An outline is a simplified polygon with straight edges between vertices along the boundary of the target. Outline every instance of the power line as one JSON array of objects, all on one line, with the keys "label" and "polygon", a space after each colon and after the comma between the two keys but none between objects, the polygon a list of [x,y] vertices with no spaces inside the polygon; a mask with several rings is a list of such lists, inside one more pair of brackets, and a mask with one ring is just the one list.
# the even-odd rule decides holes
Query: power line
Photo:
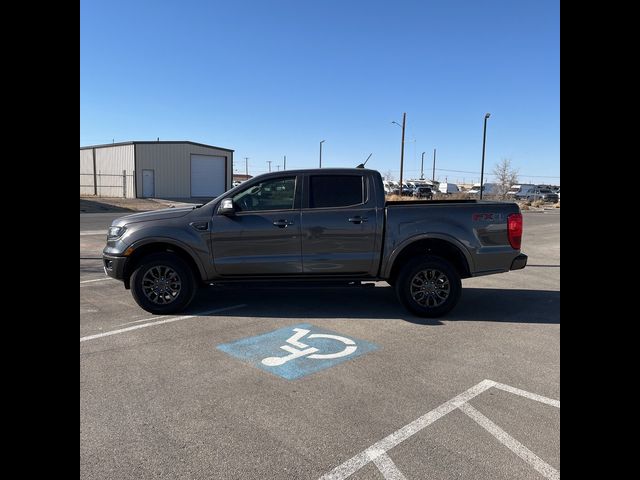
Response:
[{"label": "power line", "polygon": [[[545,178],[560,178],[560,176],[537,175],[531,175],[523,173],[518,172],[518,176],[528,177]],[[467,173],[476,174],[480,174],[480,172],[470,171],[465,171],[449,169],[436,169],[436,171],[448,172]],[[418,171],[416,170],[411,170],[414,171]]]}]

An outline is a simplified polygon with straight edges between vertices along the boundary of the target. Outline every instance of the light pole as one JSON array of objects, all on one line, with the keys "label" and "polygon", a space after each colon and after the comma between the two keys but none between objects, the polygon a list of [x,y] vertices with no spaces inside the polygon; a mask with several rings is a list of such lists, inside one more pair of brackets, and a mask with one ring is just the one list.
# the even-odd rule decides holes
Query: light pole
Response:
[{"label": "light pole", "polygon": [[[401,197],[403,194],[403,169],[404,147],[405,130],[406,122],[406,112],[403,113],[403,121],[401,127],[402,129],[401,151],[400,164],[400,176],[399,181],[400,187],[399,186],[400,193],[399,191]],[[400,126],[397,122],[394,121],[390,122],[399,126]]]},{"label": "light pole", "polygon": [[435,183],[435,172],[436,154],[436,150],[434,147],[433,161],[432,178],[432,184]]},{"label": "light pole", "polygon": [[483,173],[484,169],[485,151],[486,137],[486,133],[487,121],[490,116],[490,113],[486,113],[484,117],[484,127],[483,136],[482,159],[481,169],[480,188],[480,200],[482,200],[483,194]]},{"label": "light pole", "polygon": [[286,170],[286,155],[284,155],[284,165],[283,170]]},{"label": "light pole", "polygon": [[249,157],[244,157],[245,161],[245,169],[246,179],[248,179],[248,161]]},{"label": "light pole", "polygon": [[271,171],[271,165],[272,161],[267,161],[269,170],[270,173]]},{"label": "light pole", "polygon": [[325,141],[326,140],[321,140],[319,146],[319,168],[321,168],[322,164],[322,145]]},{"label": "light pole", "polygon": [[422,152],[421,159],[421,173],[420,180],[424,180],[423,168],[424,166],[424,154],[427,152]]}]

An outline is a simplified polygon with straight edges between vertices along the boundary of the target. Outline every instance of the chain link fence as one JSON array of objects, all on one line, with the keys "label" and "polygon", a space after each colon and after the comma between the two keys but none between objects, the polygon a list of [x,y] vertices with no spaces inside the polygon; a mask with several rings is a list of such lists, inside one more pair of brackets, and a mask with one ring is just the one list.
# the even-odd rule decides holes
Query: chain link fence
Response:
[{"label": "chain link fence", "polygon": [[135,171],[129,174],[124,169],[121,174],[108,174],[99,172],[95,173],[80,173],[80,195],[85,196],[110,197],[135,198]]}]

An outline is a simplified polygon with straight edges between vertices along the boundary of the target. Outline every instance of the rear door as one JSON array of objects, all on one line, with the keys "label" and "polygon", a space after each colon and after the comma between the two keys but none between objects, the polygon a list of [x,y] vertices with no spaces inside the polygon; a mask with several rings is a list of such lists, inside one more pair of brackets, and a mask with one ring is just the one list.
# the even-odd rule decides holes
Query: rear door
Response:
[{"label": "rear door", "polygon": [[232,197],[236,211],[235,215],[229,216],[214,213],[212,220],[211,249],[216,270],[219,274],[227,276],[241,275],[248,276],[302,274],[300,212],[301,176],[291,175],[284,175],[279,177],[267,179],[243,189]]},{"label": "rear door", "polygon": [[303,206],[301,217],[302,229],[302,254],[303,272],[307,274],[320,275],[375,274],[374,258],[378,256],[376,241],[377,223],[375,197],[369,176],[364,173],[318,174],[305,175]]}]

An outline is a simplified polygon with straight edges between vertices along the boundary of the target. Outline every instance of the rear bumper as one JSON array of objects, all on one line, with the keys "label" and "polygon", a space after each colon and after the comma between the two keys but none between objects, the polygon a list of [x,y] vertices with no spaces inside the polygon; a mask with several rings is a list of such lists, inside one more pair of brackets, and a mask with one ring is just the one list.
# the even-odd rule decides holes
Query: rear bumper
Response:
[{"label": "rear bumper", "polygon": [[529,257],[525,254],[521,253],[513,260],[511,265],[510,270],[515,270],[522,269],[526,266],[528,258]]},{"label": "rear bumper", "polygon": [[103,254],[103,266],[105,274],[115,279],[119,280],[124,281],[124,274],[126,263],[128,259],[127,257],[122,257],[106,255]]}]

